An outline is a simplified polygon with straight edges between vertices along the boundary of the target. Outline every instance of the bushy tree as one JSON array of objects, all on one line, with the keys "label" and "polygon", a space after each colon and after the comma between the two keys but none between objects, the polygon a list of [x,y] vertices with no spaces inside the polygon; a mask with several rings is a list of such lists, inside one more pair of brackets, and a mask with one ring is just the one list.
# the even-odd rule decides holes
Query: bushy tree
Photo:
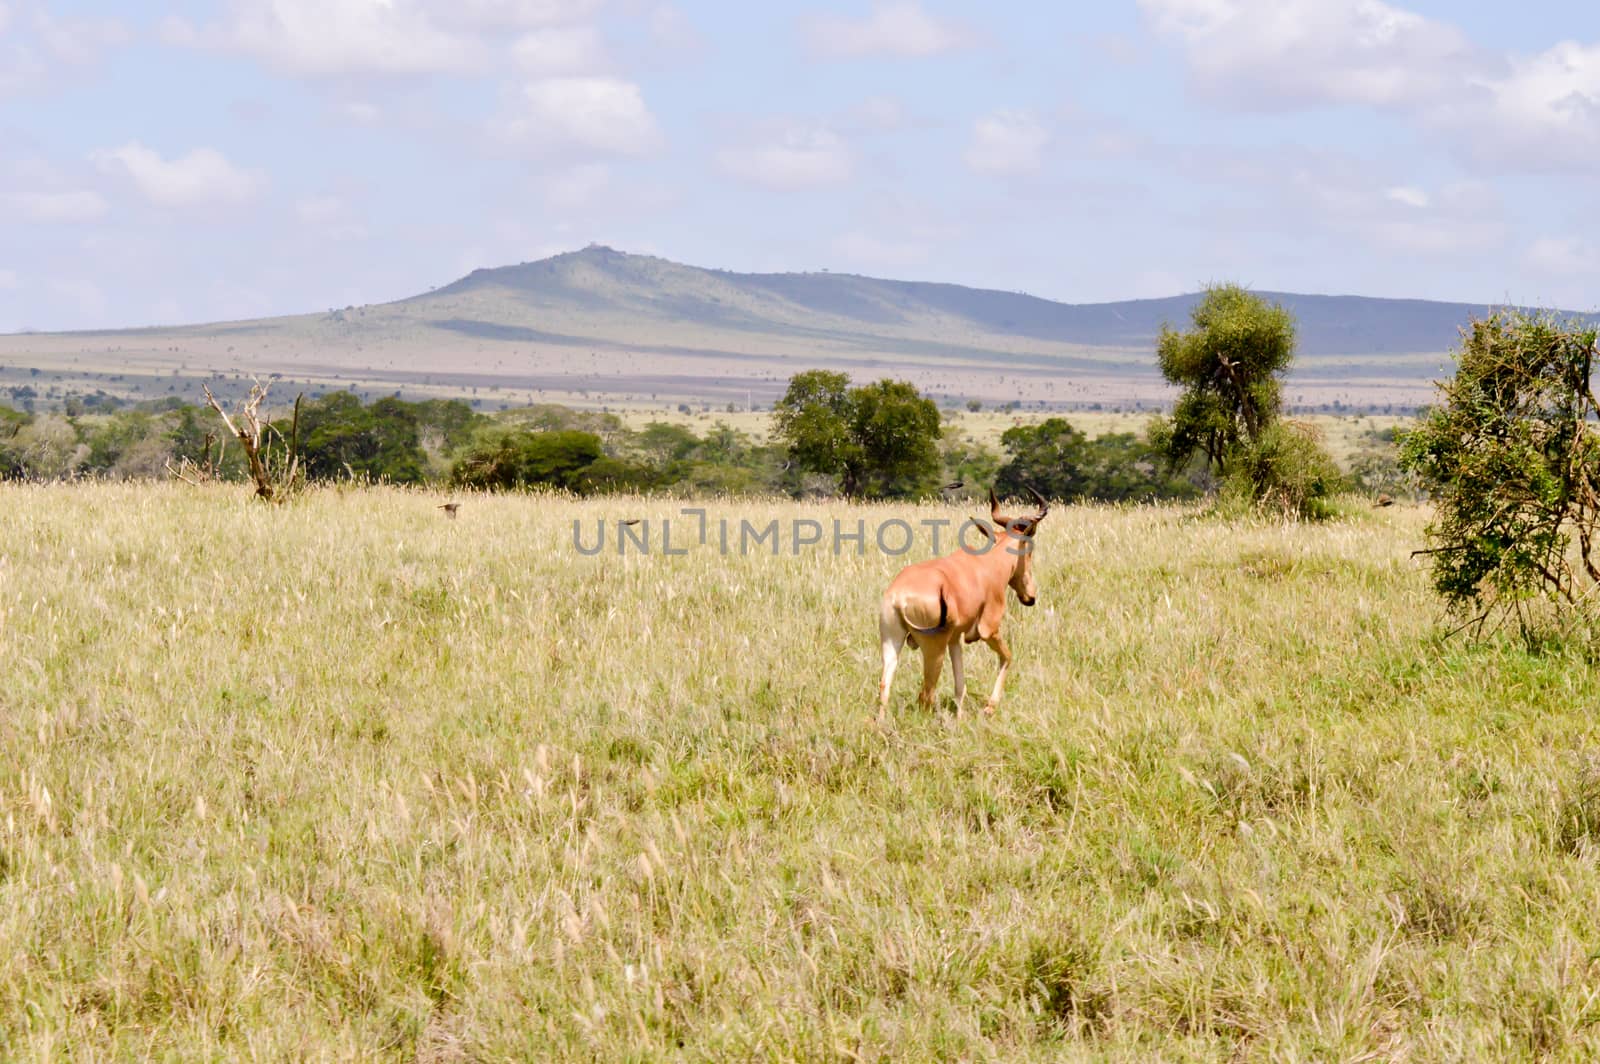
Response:
[{"label": "bushy tree", "polygon": [[1189,479],[1169,471],[1162,455],[1149,444],[1130,433],[1112,434],[1091,440],[1063,418],[1049,418],[1037,425],[1015,426],[1002,434],[1002,444],[1010,457],[998,474],[995,489],[1003,495],[1024,495],[1030,485],[1048,497],[1065,501],[1087,500],[1113,502],[1189,498],[1199,494],[1199,488]]},{"label": "bushy tree", "polygon": [[847,464],[846,472],[855,494],[867,498],[898,498],[915,497],[935,489],[943,471],[938,447],[942,422],[935,402],[920,395],[911,383],[886,379],[851,390],[852,438],[855,444],[855,464]]},{"label": "bushy tree", "polygon": [[774,437],[785,446],[791,462],[800,470],[837,477],[841,491],[850,498],[910,497],[932,490],[939,480],[942,465],[939,450],[941,426],[937,406],[908,383],[886,379],[852,389],[847,374],[818,370],[794,375],[785,394],[774,407]]},{"label": "bushy tree", "polygon": [[487,489],[521,489],[543,485],[580,494],[643,490],[656,486],[656,478],[649,469],[606,454],[599,436],[573,429],[542,432],[519,431],[506,434],[493,444],[472,450],[455,464],[451,479],[458,485]]},{"label": "bushy tree", "polygon": [[23,476],[25,471],[19,448],[16,444],[17,436],[21,429],[32,420],[33,415],[4,406],[0,406],[0,479],[11,479]]},{"label": "bushy tree", "polygon": [[1192,329],[1182,333],[1164,324],[1157,345],[1158,360],[1164,379],[1185,389],[1175,405],[1164,442],[1173,464],[1183,464],[1198,449],[1220,473],[1225,473],[1238,448],[1255,440],[1279,415],[1281,408],[1281,376],[1292,364],[1296,331],[1291,314],[1278,304],[1271,305],[1238,285],[1210,285],[1191,313]]},{"label": "bushy tree", "polygon": [[1176,471],[1200,453],[1222,482],[1226,497],[1310,517],[1325,514],[1327,496],[1338,488],[1338,478],[1325,475],[1334,466],[1310,432],[1280,426],[1282,379],[1294,361],[1295,325],[1291,314],[1280,305],[1270,304],[1236,284],[1209,286],[1191,313],[1192,328],[1184,333],[1163,325],[1156,352],[1164,379],[1183,388],[1170,417],[1153,421],[1149,439]]},{"label": "bushy tree", "polygon": [[814,369],[791,377],[785,394],[775,405],[772,417],[774,437],[785,445],[790,460],[798,469],[831,476],[844,476],[849,464],[855,460],[849,378],[847,374]]},{"label": "bushy tree", "polygon": [[1460,344],[1456,374],[1442,386],[1442,400],[1404,440],[1401,462],[1433,496],[1437,514],[1428,529],[1434,586],[1452,610],[1480,626],[1495,617],[1515,616],[1522,634],[1532,641],[1550,616],[1532,608],[1542,601],[1564,608],[1567,616],[1590,622],[1596,617],[1600,565],[1594,556],[1600,525],[1600,407],[1590,382],[1599,331],[1593,323],[1507,312],[1473,322]]},{"label": "bushy tree", "polygon": [[386,480],[396,483],[418,483],[425,479],[427,458],[421,447],[417,415],[412,405],[395,397],[383,398],[365,407],[357,396],[341,390],[303,404],[299,429],[301,465],[310,479],[335,479],[346,476]]}]

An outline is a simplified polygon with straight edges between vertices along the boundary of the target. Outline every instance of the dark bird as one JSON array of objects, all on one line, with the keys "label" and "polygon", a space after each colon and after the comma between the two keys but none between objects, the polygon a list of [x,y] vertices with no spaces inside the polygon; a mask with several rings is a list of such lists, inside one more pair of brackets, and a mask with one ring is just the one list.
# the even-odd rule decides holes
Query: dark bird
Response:
[{"label": "dark bird", "polygon": [[639,524],[641,519],[629,519],[620,521],[620,524],[626,526],[633,526]]},{"label": "dark bird", "polygon": [[454,520],[457,516],[460,504],[456,502],[448,502],[450,503],[440,504],[438,508],[444,510],[447,517]]},{"label": "dark bird", "polygon": [[1393,505],[1395,501],[1393,497],[1386,493],[1382,493],[1377,497],[1376,504],[1379,507],[1387,507]]},{"label": "dark bird", "polygon": [[949,491],[958,490],[964,486],[964,481],[956,481],[943,486],[943,490]]}]

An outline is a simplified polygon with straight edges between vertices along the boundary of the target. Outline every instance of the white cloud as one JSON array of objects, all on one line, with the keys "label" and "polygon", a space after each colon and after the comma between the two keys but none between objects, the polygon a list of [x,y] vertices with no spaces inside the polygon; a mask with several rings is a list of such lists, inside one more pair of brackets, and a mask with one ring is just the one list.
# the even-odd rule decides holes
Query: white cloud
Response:
[{"label": "white cloud", "polygon": [[128,43],[133,38],[126,26],[116,19],[102,18],[55,18],[43,9],[35,12],[31,20],[31,28],[35,37],[46,53],[58,62],[74,66],[87,66],[97,61],[105,51]]},{"label": "white cloud", "polygon": [[[478,31],[524,30],[538,27],[576,23],[592,17],[602,9],[605,0],[414,0],[411,6],[427,9],[442,23],[449,26]],[[381,3],[395,0],[376,0]]]},{"label": "white cloud", "polygon": [[885,132],[897,129],[904,125],[907,118],[904,106],[898,98],[881,95],[867,98],[846,111],[846,119],[849,123],[862,129],[877,132]]},{"label": "white cloud", "polygon": [[1402,114],[1424,129],[1444,136],[1462,158],[1494,169],[1528,172],[1591,170],[1600,157],[1600,45],[1564,41],[1529,57],[1474,45],[1458,27],[1379,0],[1137,0],[1152,28],[1181,45],[1191,83],[1203,94],[1249,111],[1343,104],[1375,107]]},{"label": "white cloud", "polygon": [[1340,240],[1357,239],[1384,253],[1437,258],[1493,252],[1503,246],[1509,233],[1503,206],[1492,187],[1476,181],[1451,182],[1433,190],[1388,182],[1375,164],[1330,152],[1295,153],[1268,160],[1254,180],[1260,185],[1262,196],[1275,198],[1280,214],[1264,216],[1264,223],[1281,229],[1292,218],[1297,225],[1309,224]]},{"label": "white cloud", "polygon": [[108,49],[127,43],[131,38],[125,26],[117,20],[108,18],[57,18],[42,7],[32,9],[0,3],[0,71],[0,96],[50,85],[63,68],[92,66]]},{"label": "white cloud", "polygon": [[345,214],[345,206],[342,200],[333,196],[315,196],[298,200],[294,206],[295,215],[300,221],[314,225],[325,225],[339,220]]},{"label": "white cloud", "polygon": [[316,195],[297,200],[293,208],[295,217],[312,234],[319,237],[342,241],[363,239],[369,234],[365,226],[351,219],[348,204],[339,197],[331,195]]},{"label": "white cloud", "polygon": [[1203,92],[1251,109],[1268,110],[1317,103],[1344,103],[1407,107],[1448,99],[1458,86],[1474,54],[1466,36],[1454,27],[1377,0],[1138,0],[1139,7],[1157,32],[1182,43],[1191,81]]},{"label": "white cloud", "polygon": [[1562,276],[1580,274],[1590,277],[1600,271],[1600,254],[1593,244],[1576,237],[1547,237],[1538,238],[1530,245],[1524,256],[1524,261],[1529,268],[1539,273]]},{"label": "white cloud", "polygon": [[593,73],[609,68],[610,62],[600,35],[592,26],[560,26],[533,30],[517,39],[512,46],[512,55],[519,68],[532,76],[545,77]]},{"label": "white cloud", "polygon": [[424,74],[472,69],[481,59],[479,41],[440,26],[432,16],[428,4],[398,0],[235,0],[228,20],[223,24],[198,28],[177,17],[167,18],[161,33],[169,43],[242,53],[290,73],[309,75],[376,74]]},{"label": "white cloud", "polygon": [[577,211],[592,206],[611,186],[611,169],[603,164],[583,164],[553,175],[545,181],[546,201],[552,208],[563,211]]},{"label": "white cloud", "polygon": [[1530,58],[1512,58],[1506,73],[1475,78],[1472,86],[1477,89],[1459,106],[1445,109],[1438,119],[1458,132],[1463,143],[1474,156],[1518,169],[1539,171],[1572,167],[1590,169],[1600,155],[1600,44],[1587,46],[1566,40]]},{"label": "white cloud", "polygon": [[96,152],[92,158],[106,172],[126,175],[149,201],[160,206],[181,208],[241,204],[254,198],[265,183],[264,175],[239,169],[213,148],[197,148],[183,156],[168,160],[138,142],[132,142],[119,148]]},{"label": "white cloud", "polygon": [[787,191],[841,182],[849,178],[853,170],[853,159],[848,145],[829,128],[814,126],[792,126],[765,142],[725,148],[717,153],[717,161],[724,171],[740,179],[777,190]]},{"label": "white cloud", "polygon": [[531,82],[524,86],[514,114],[498,123],[497,132],[505,141],[543,152],[577,151],[607,155],[643,155],[655,151],[662,143],[661,132],[636,83],[616,78],[595,76],[552,78]]},{"label": "white cloud", "polygon": [[672,4],[660,3],[652,10],[648,23],[649,37],[656,51],[690,55],[703,51],[706,45],[701,33],[681,10]]},{"label": "white cloud", "polygon": [[1385,191],[1385,197],[1393,202],[1420,209],[1424,209],[1430,206],[1431,198],[1425,190],[1412,186],[1395,186]]},{"label": "white cloud", "polygon": [[366,101],[346,101],[336,109],[336,113],[346,120],[361,125],[375,125],[383,118],[383,112],[378,106]]},{"label": "white cloud", "polygon": [[1009,110],[996,112],[978,119],[974,126],[973,139],[963,156],[969,167],[978,172],[1002,175],[1020,175],[1035,172],[1040,168],[1042,152],[1050,140],[1050,133],[1036,117],[1029,112]]},{"label": "white cloud", "polygon": [[93,221],[103,217],[108,212],[108,204],[102,196],[90,190],[62,190],[62,191],[15,194],[11,199],[14,208],[27,220],[44,223],[73,223]]},{"label": "white cloud", "polygon": [[199,27],[177,16],[166,18],[161,32],[167,43],[240,53],[295,74],[316,76],[469,73],[484,69],[505,35],[575,24],[599,12],[604,0],[233,0],[223,21]]},{"label": "white cloud", "polygon": [[925,57],[957,49],[972,43],[973,35],[970,30],[956,23],[940,19],[924,11],[917,0],[886,0],[875,5],[871,14],[866,19],[852,19],[834,15],[814,16],[802,24],[812,52],[829,57],[848,58],[877,55]]}]

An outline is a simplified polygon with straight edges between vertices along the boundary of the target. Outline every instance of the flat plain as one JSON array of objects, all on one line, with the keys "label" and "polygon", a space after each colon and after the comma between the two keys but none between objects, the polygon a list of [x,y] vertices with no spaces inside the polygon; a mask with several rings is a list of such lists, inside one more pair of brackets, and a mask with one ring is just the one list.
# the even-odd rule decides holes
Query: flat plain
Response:
[{"label": "flat plain", "polygon": [[[1530,655],[1510,640],[1449,640],[1418,560],[1427,511],[1403,505],[1315,525],[1221,520],[1178,508],[1058,507],[1040,531],[1040,604],[1007,617],[1017,661],[998,715],[954,717],[947,678],[938,712],[914,708],[915,667],[901,669],[889,727],[873,726],[876,596],[899,565],[930,553],[927,528],[905,558],[870,549],[878,522],[963,518],[951,507],[712,502],[704,546],[674,501],[465,496],[458,520],[443,519],[440,494],[375,488],[317,489],[280,508],[253,505],[239,485],[0,485],[0,1054],[9,1059],[1276,1059],[1591,1059],[1600,1048],[1595,942],[1600,941],[1600,749],[1595,672],[1575,654]],[[616,552],[616,519],[641,518],[655,550]],[[740,522],[780,525],[780,544],[739,551]],[[833,521],[867,527],[869,549],[830,550]],[[821,521],[825,543],[793,551],[794,521]],[[573,548],[574,521],[589,547],[605,519],[607,550],[590,557]],[[975,690],[994,674],[982,648],[967,658]],[[685,555],[660,551],[665,518]]]}]

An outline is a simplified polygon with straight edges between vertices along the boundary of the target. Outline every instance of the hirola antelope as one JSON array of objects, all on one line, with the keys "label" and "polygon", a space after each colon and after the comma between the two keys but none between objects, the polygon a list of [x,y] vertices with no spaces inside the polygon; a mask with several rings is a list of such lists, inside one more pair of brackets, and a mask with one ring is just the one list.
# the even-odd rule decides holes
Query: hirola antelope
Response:
[{"label": "hirola antelope", "polygon": [[[1011,588],[1024,606],[1033,606],[1037,592],[1032,570],[1034,536],[1049,507],[1045,499],[1029,487],[1039,507],[1037,514],[1013,518],[1003,516],[993,488],[990,492],[992,526],[974,522],[964,526],[961,546],[950,555],[903,568],[884,592],[879,613],[883,663],[877,717],[884,719],[899,651],[907,642],[920,648],[923,655],[923,682],[918,703],[931,708],[946,652],[950,656],[958,717],[962,713],[965,691],[962,653],[964,644],[985,641],[998,657],[1001,666],[983,712],[992,714],[1000,700],[1011,653],[999,629],[1007,608],[1006,589]],[[971,542],[973,526],[982,530],[981,542]]]}]

